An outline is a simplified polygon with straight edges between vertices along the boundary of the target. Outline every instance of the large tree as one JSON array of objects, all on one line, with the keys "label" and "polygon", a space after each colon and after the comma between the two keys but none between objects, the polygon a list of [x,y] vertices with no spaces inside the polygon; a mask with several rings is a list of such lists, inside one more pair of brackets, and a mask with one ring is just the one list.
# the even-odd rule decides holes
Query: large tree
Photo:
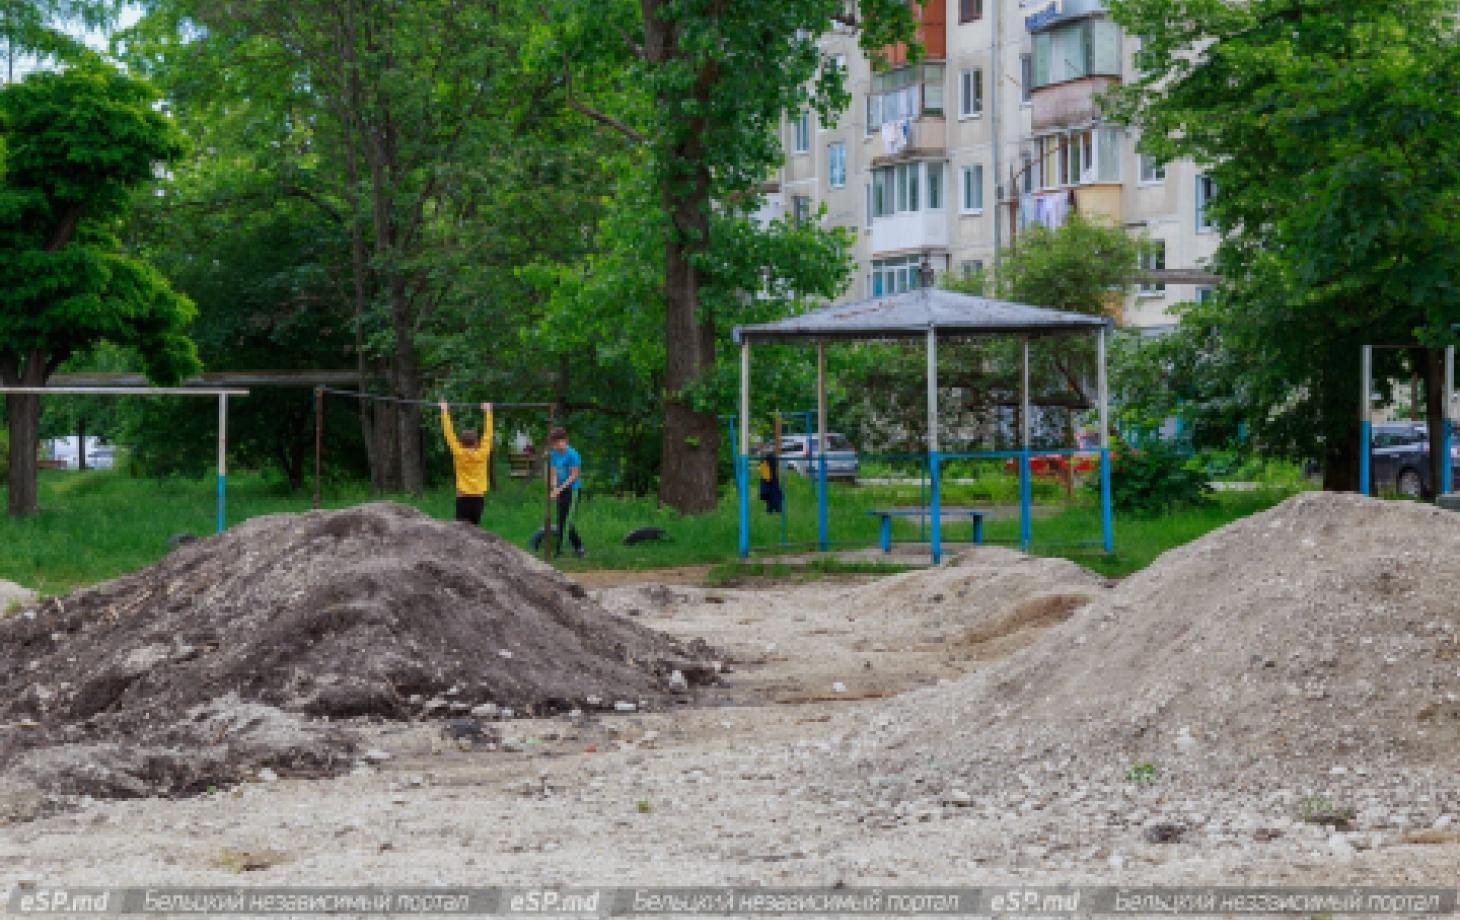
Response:
[{"label": "large tree", "polygon": [[[155,93],[145,84],[100,63],[88,63],[59,72],[37,72],[0,90],[0,140],[4,143],[0,191],[0,384],[41,386],[67,358],[105,340],[136,350],[150,379],[171,384],[198,367],[194,346],[184,333],[193,309],[152,266],[122,251],[114,230],[135,192],[182,152],[180,137],[167,118],[155,108]],[[36,454],[39,399],[32,395],[7,394],[6,409],[10,429],[9,512],[22,516],[36,511]]]},{"label": "large tree", "polygon": [[1224,236],[1214,263],[1224,283],[1217,301],[1191,311],[1182,324],[1195,352],[1219,348],[1233,357],[1206,361],[1212,367],[1242,368],[1229,390],[1264,443],[1302,455],[1323,457],[1327,488],[1353,489],[1357,480],[1360,348],[1364,344],[1416,344],[1415,362],[1426,374],[1432,442],[1439,443],[1440,399],[1438,348],[1452,341],[1460,276],[1460,29],[1455,0],[1111,0],[1111,14],[1132,34],[1142,36],[1135,82],[1111,95],[1110,112],[1142,129],[1144,149],[1162,159],[1193,157],[1216,185],[1207,213]]},{"label": "large tree", "polygon": [[[751,215],[759,187],[783,159],[778,130],[786,113],[814,107],[822,118],[832,119],[848,102],[842,72],[824,62],[817,39],[836,20],[859,27],[861,45],[872,52],[912,38],[916,0],[862,0],[851,18],[845,0],[557,0],[545,4],[537,54],[543,65],[561,69],[570,105],[630,147],[629,161],[643,181],[625,182],[614,203],[643,215],[616,220],[615,226],[636,225],[640,233],[618,235],[609,243],[625,250],[616,263],[627,268],[619,296],[662,319],[664,419],[661,454],[660,498],[680,511],[697,512],[713,507],[717,497],[719,426],[710,394],[716,381],[716,353],[726,323],[762,295],[835,294],[845,278],[821,279],[809,290],[779,290],[779,280],[789,274],[765,259]],[[603,285],[597,274],[588,283]]]}]

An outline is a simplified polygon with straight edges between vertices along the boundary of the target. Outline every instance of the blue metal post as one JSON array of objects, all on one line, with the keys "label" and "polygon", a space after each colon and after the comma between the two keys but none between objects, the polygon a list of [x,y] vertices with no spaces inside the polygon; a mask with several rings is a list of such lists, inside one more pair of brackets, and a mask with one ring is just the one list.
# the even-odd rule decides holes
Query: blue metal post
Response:
[{"label": "blue metal post", "polygon": [[736,470],[739,506],[739,531],[738,550],[740,558],[748,558],[750,543],[750,530],[749,461],[748,450],[750,439],[749,421],[750,409],[750,342],[743,339],[738,343],[741,347],[741,385],[739,415],[740,429],[736,457]]},{"label": "blue metal post", "polygon": [[1100,457],[1102,537],[1104,552],[1108,554],[1113,552],[1113,525],[1111,475],[1111,461],[1109,448],[1101,450]]},{"label": "blue metal post", "polygon": [[1106,360],[1106,328],[1100,327],[1097,340],[1098,368],[1099,431],[1102,535],[1103,550],[1106,554],[1113,553],[1113,531],[1110,442],[1109,431],[1109,399]]},{"label": "blue metal post", "polygon": [[216,531],[221,534],[226,528],[226,485],[227,419],[227,395],[220,392],[218,408],[218,448],[217,471],[216,522]]},{"label": "blue metal post", "polygon": [[1361,385],[1362,397],[1360,407],[1361,438],[1360,451],[1360,477],[1359,488],[1360,494],[1369,495],[1371,491],[1370,455],[1371,451],[1371,396],[1372,346],[1364,345],[1362,351],[1361,374]]},{"label": "blue metal post", "polygon": [[826,457],[824,450],[819,453],[818,470],[818,540],[819,551],[826,552],[829,548],[828,491]]},{"label": "blue metal post", "polygon": [[1019,459],[1020,475],[1020,548],[1027,551],[1031,541],[1032,533],[1031,519],[1032,507],[1032,489],[1030,459],[1030,452],[1027,447],[1021,450]]},{"label": "blue metal post", "polygon": [[1452,418],[1455,392],[1455,347],[1446,347],[1444,358],[1445,362],[1443,387],[1444,421],[1441,493],[1450,495],[1455,489],[1452,453],[1453,445],[1453,422]]},{"label": "blue metal post", "polygon": [[929,528],[932,561],[934,565],[941,563],[941,453],[933,450],[928,456],[930,483]]},{"label": "blue metal post", "polygon": [[1030,463],[1031,430],[1030,351],[1029,337],[1025,335],[1021,340],[1020,429],[1020,451],[1019,460],[1020,482],[1020,548],[1027,552],[1031,537],[1032,489]]},{"label": "blue metal post", "polygon": [[739,535],[738,550],[740,558],[747,558],[749,553],[750,519],[750,499],[748,486],[749,466],[749,457],[744,454],[737,454],[735,459],[738,500]]}]

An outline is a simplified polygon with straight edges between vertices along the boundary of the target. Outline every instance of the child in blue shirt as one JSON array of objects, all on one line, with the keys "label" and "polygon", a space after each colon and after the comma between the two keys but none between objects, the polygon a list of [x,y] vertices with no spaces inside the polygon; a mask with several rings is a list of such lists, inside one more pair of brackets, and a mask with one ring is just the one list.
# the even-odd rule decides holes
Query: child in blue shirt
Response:
[{"label": "child in blue shirt", "polygon": [[581,484],[581,458],[578,452],[570,446],[566,430],[560,427],[552,429],[549,439],[551,448],[549,453],[551,497],[557,502],[557,553],[561,555],[563,536],[567,535],[576,556],[581,557],[587,555],[573,521],[578,501]]}]

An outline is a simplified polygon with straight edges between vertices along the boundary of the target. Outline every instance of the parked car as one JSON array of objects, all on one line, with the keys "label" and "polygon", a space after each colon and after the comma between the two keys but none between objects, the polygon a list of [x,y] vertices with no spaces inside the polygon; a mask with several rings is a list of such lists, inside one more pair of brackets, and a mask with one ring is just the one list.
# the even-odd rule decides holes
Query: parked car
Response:
[{"label": "parked car", "polygon": [[[1403,495],[1414,497],[1430,495],[1435,491],[1430,474],[1429,446],[1427,425],[1419,422],[1379,423],[1373,426],[1371,446],[1371,478],[1375,490],[1391,489]],[[1460,443],[1452,445],[1451,464],[1455,472],[1454,481],[1460,484]]]},{"label": "parked car", "polygon": [[[1072,460],[1077,474],[1089,473],[1098,468],[1099,460],[1099,436],[1097,432],[1087,431],[1076,432],[1077,448],[1082,452],[1071,455],[1065,454],[1033,454],[1030,458],[1031,475],[1038,477],[1061,478],[1065,476]],[[1019,470],[1019,462],[1017,458],[1008,458],[1005,463],[1005,471],[1010,474],[1017,474]]]},{"label": "parked car", "polygon": [[[783,469],[803,475],[817,475],[819,459],[815,455],[816,435],[783,435],[778,449],[783,460]],[[855,479],[859,471],[859,460],[856,450],[844,435],[837,433],[827,433],[826,474],[828,478]]]}]

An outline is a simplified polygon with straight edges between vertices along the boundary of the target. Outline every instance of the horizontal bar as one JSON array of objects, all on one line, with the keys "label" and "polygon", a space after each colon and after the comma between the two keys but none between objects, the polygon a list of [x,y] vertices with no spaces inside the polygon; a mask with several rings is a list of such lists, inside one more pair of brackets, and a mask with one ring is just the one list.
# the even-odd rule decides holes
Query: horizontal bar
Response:
[{"label": "horizontal bar", "polygon": [[[439,406],[440,400],[411,400],[385,395],[363,393],[351,390],[344,390],[321,386],[316,389],[325,393],[366,400],[432,407]],[[493,409],[551,409],[556,403],[542,402],[492,402]],[[454,403],[448,402],[448,406],[456,408],[478,408],[482,403]]]},{"label": "horizontal bar", "polygon": [[0,386],[0,393],[9,393],[35,395],[153,395],[176,396],[248,396],[250,391],[245,389],[200,388],[171,387],[117,387],[95,386],[55,387]]},{"label": "horizontal bar", "polygon": [[[332,384],[356,384],[361,376],[357,370],[239,370],[207,372],[188,378],[179,385],[186,388],[205,387],[241,387],[262,386],[285,387],[310,387]],[[144,374],[132,372],[64,372],[51,375],[50,384],[65,386],[132,386],[143,387],[149,384]]]}]

